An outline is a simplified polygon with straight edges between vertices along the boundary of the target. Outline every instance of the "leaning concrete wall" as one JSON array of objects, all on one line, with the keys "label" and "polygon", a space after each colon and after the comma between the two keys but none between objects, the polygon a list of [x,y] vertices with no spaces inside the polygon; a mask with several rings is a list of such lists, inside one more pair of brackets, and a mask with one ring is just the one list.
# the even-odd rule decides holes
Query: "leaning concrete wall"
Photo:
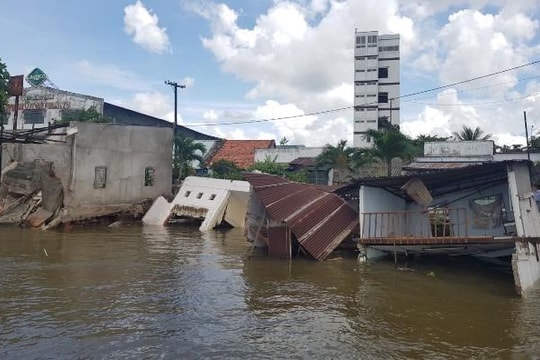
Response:
[{"label": "leaning concrete wall", "polygon": [[71,159],[71,145],[69,141],[66,143],[44,144],[15,144],[11,143],[7,144],[2,144],[3,151],[2,155],[4,165],[12,161],[23,162],[33,162],[37,160],[39,161],[52,162],[55,175],[60,179],[65,189],[69,181],[70,177]]},{"label": "leaning concrete wall", "polygon": [[522,238],[516,242],[516,251],[512,258],[512,265],[516,290],[521,295],[526,295],[527,291],[540,280],[540,245],[538,242],[540,238],[540,213],[533,195],[528,165],[523,163],[509,165],[508,178],[511,198],[514,212],[517,235]]},{"label": "leaning concrete wall", "polygon": [[[133,203],[146,199],[154,199],[162,194],[170,194],[172,183],[172,133],[170,129],[166,128],[87,123],[78,122],[71,124],[78,129],[74,142],[74,164],[72,189],[73,195],[68,205],[72,208],[84,207],[88,205],[97,206],[115,205]],[[153,168],[153,181],[152,185],[145,184],[145,168]]]}]

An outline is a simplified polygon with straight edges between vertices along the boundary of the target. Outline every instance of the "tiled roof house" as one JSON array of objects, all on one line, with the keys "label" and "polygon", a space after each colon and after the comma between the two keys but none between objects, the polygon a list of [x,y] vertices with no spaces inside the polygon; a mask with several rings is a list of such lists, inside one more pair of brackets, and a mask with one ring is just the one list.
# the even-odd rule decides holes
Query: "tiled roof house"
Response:
[{"label": "tiled roof house", "polygon": [[275,148],[275,140],[224,140],[220,147],[215,151],[213,155],[210,155],[206,162],[208,166],[217,161],[222,159],[234,162],[237,167],[245,169],[254,164],[255,160],[255,149],[262,149]]}]

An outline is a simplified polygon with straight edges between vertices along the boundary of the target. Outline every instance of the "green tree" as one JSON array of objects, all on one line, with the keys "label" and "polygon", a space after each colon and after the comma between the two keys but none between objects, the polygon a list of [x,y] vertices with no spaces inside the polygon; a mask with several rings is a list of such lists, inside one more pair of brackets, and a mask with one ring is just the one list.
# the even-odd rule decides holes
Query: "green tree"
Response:
[{"label": "green tree", "polygon": [[306,170],[298,170],[300,171],[293,172],[289,172],[286,174],[286,178],[292,181],[302,183],[308,183],[308,174]]},{"label": "green tree", "polygon": [[422,154],[424,150],[424,144],[427,142],[440,142],[447,141],[449,137],[440,137],[436,135],[427,135],[421,134],[416,137],[416,138],[412,140],[412,144],[417,148],[417,153]]},{"label": "green tree", "polygon": [[8,71],[7,72],[7,67],[5,63],[3,63],[0,57],[0,126],[3,130],[3,126],[7,119],[8,114],[7,109],[8,100],[9,96],[8,94],[8,90],[10,75]]},{"label": "green tree", "polygon": [[263,161],[257,161],[246,170],[251,171],[257,170],[267,174],[270,174],[282,176],[286,176],[287,165],[276,162],[277,156],[273,158],[267,155]]},{"label": "green tree", "polygon": [[484,131],[479,128],[481,127],[472,128],[468,127],[465,125],[463,125],[462,130],[458,132],[453,132],[453,134],[458,141],[468,141],[487,140],[491,139],[491,134],[485,134],[484,136]]},{"label": "green tree", "polygon": [[367,149],[363,149],[350,147],[347,146],[347,141],[342,139],[338,143],[336,147],[330,144],[325,145],[323,150],[316,159],[316,164],[317,168],[328,167],[334,169],[335,179],[335,183],[344,183],[347,181],[346,177],[357,168],[374,160]]},{"label": "green tree", "polygon": [[223,179],[237,180],[241,180],[241,169],[237,167],[235,163],[229,160],[221,159],[213,163],[210,167],[213,173],[211,177]]},{"label": "green tree", "polygon": [[104,116],[97,111],[95,107],[91,107],[87,109],[82,109],[74,110],[66,112],[62,115],[61,123],[66,123],[72,121],[90,122],[97,123],[108,123],[112,122],[112,118]]},{"label": "green tree", "polygon": [[204,161],[203,156],[206,150],[204,144],[196,142],[193,139],[179,133],[173,138],[173,177],[178,183],[185,178],[189,174],[192,169],[192,161],[198,161],[201,163]]},{"label": "green tree", "polygon": [[418,154],[418,149],[410,138],[402,133],[396,125],[390,128],[381,130],[368,130],[367,135],[373,140],[374,146],[370,151],[372,155],[385,163],[387,167],[387,175],[389,178],[392,174],[392,168],[391,163],[393,158],[401,158],[408,161]]}]

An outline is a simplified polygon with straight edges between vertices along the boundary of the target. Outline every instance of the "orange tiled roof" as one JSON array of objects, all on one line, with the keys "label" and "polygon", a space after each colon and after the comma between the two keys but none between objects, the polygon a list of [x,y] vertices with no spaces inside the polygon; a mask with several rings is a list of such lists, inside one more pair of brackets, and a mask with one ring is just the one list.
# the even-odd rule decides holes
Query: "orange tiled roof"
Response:
[{"label": "orange tiled roof", "polygon": [[260,149],[275,148],[275,140],[225,140],[221,147],[217,151],[208,162],[210,164],[222,159],[234,162],[237,167],[244,169],[254,164],[255,160],[255,149]]}]

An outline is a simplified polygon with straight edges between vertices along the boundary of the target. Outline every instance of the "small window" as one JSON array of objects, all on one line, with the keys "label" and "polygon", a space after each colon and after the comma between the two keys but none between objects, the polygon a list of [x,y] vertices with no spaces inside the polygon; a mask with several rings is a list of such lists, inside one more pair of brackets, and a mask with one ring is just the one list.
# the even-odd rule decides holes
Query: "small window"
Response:
[{"label": "small window", "polygon": [[197,199],[201,199],[203,195],[203,193],[198,193],[197,195]]},{"label": "small window", "polygon": [[357,45],[365,45],[366,41],[366,37],[364,36],[358,36],[357,35],[356,40]]},{"label": "small window", "polygon": [[45,122],[45,114],[44,110],[24,110],[23,112],[24,120],[26,124],[44,124]]},{"label": "small window", "polygon": [[107,173],[107,167],[103,166],[96,166],[95,169],[94,188],[98,189],[99,188],[104,188],[106,187]]},{"label": "small window", "polygon": [[154,184],[154,179],[155,169],[152,167],[146,167],[145,169],[144,186],[153,186]]},{"label": "small window", "polygon": [[378,95],[378,103],[388,103],[388,93],[386,92],[380,92]]},{"label": "small window", "polygon": [[185,198],[186,196],[186,198],[190,196],[191,192],[192,191],[186,191],[184,195]]},{"label": "small window", "polygon": [[388,68],[384,67],[385,68],[379,68],[378,71],[378,77],[381,78],[388,78]]},{"label": "small window", "polygon": [[209,198],[209,200],[214,200],[216,196],[216,194],[211,194]]}]

